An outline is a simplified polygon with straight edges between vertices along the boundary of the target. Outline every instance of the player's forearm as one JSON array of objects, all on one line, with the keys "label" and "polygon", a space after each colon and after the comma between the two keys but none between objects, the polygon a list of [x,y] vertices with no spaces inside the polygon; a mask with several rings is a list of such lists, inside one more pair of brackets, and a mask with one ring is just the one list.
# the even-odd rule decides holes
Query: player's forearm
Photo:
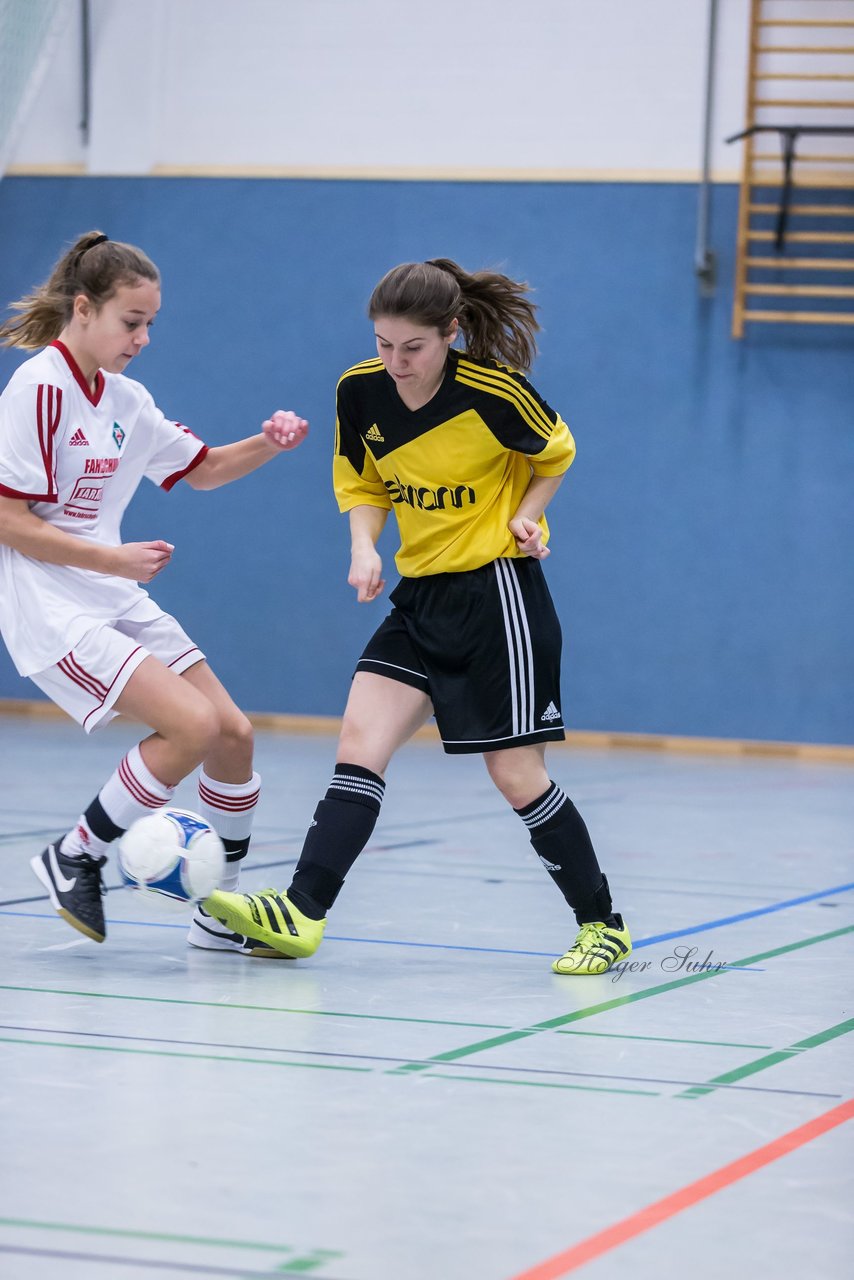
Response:
[{"label": "player's forearm", "polygon": [[23,510],[8,510],[8,499],[0,501],[0,542],[23,555],[42,562],[86,569],[95,572],[107,574],[116,572],[116,548],[83,538],[56,528],[32,513],[23,503],[13,500],[15,506],[22,506]]},{"label": "player's forearm", "polygon": [[375,547],[383,529],[389,513],[387,509],[369,505],[361,505],[350,509],[349,515],[351,538],[351,548],[355,552],[361,548],[371,548]]},{"label": "player's forearm", "polygon": [[239,479],[257,469],[281,452],[263,433],[230,444],[211,448],[201,463],[185,476],[192,489],[210,490]]},{"label": "player's forearm", "polygon": [[513,518],[526,518],[535,521],[539,521],[543,515],[546,508],[562,483],[563,474],[556,476],[540,476],[532,475],[530,482],[526,491]]}]

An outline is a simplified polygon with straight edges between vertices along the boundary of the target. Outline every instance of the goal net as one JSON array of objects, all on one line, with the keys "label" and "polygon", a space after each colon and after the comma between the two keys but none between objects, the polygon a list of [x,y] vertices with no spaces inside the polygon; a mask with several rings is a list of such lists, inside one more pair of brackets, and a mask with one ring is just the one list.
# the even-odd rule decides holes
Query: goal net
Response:
[{"label": "goal net", "polygon": [[72,0],[0,0],[0,177],[5,172],[22,126],[49,63],[54,42],[72,7]]}]

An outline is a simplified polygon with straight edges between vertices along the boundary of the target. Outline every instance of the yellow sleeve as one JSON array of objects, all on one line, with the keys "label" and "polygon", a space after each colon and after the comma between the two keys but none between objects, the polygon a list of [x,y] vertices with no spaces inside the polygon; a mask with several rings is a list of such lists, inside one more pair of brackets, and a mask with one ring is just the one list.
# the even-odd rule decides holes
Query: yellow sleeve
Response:
[{"label": "yellow sleeve", "polygon": [[576,450],[574,439],[567,425],[559,416],[544,449],[533,455],[528,455],[533,473],[538,476],[554,476],[562,474],[569,468],[575,458]]},{"label": "yellow sleeve", "polygon": [[333,464],[333,483],[336,500],[340,511],[345,512],[356,506],[369,505],[391,510],[392,504],[386,488],[377,471],[372,458],[366,451],[364,468],[361,473],[355,470],[348,458],[336,453]]}]

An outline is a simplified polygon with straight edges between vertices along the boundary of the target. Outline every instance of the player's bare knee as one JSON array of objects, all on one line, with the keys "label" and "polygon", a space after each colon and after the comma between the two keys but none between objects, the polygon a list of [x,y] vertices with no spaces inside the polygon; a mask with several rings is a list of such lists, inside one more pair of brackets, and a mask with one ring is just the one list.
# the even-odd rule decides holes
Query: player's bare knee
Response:
[{"label": "player's bare knee", "polygon": [[349,719],[345,715],[339,737],[337,755],[337,760],[360,765],[382,774],[387,766],[388,761],[384,752],[376,742],[376,735],[365,725],[355,718]]},{"label": "player's bare knee", "polygon": [[226,752],[232,757],[251,762],[254,750],[254,728],[246,715],[235,708],[226,715],[219,718],[216,747],[220,750]]},{"label": "player's bare knee", "polygon": [[518,762],[506,757],[503,753],[486,753],[484,757],[484,762],[491,779],[506,801],[516,810],[528,804],[540,794],[548,784],[547,776],[542,786],[538,771],[533,775],[530,769],[520,769]]},{"label": "player's bare knee", "polygon": [[505,800],[514,808],[520,808],[529,803],[531,798],[527,793],[527,789],[510,780],[504,781],[500,781],[493,776],[493,781]]},{"label": "player's bare knee", "polygon": [[206,699],[197,699],[191,708],[185,708],[177,736],[184,750],[200,762],[209,754],[219,735],[219,720],[215,708]]}]

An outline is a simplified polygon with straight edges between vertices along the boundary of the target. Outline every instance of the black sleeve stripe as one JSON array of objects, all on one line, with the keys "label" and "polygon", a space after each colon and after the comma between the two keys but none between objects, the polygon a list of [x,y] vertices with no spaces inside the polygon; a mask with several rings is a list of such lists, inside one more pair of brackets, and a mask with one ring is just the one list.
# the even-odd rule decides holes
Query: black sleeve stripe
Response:
[{"label": "black sleeve stripe", "polygon": [[542,407],[532,395],[509,378],[491,375],[482,370],[463,365],[461,361],[456,379],[463,384],[499,397],[506,400],[515,406],[524,420],[536,434],[548,441],[553,433],[554,425]]},{"label": "black sleeve stripe", "polygon": [[523,377],[517,372],[504,367],[490,368],[462,359],[457,367],[471,377],[483,380],[484,386],[500,387],[518,396],[526,404],[533,415],[541,420],[543,430],[550,432],[557,422],[559,416],[541,401]]}]

